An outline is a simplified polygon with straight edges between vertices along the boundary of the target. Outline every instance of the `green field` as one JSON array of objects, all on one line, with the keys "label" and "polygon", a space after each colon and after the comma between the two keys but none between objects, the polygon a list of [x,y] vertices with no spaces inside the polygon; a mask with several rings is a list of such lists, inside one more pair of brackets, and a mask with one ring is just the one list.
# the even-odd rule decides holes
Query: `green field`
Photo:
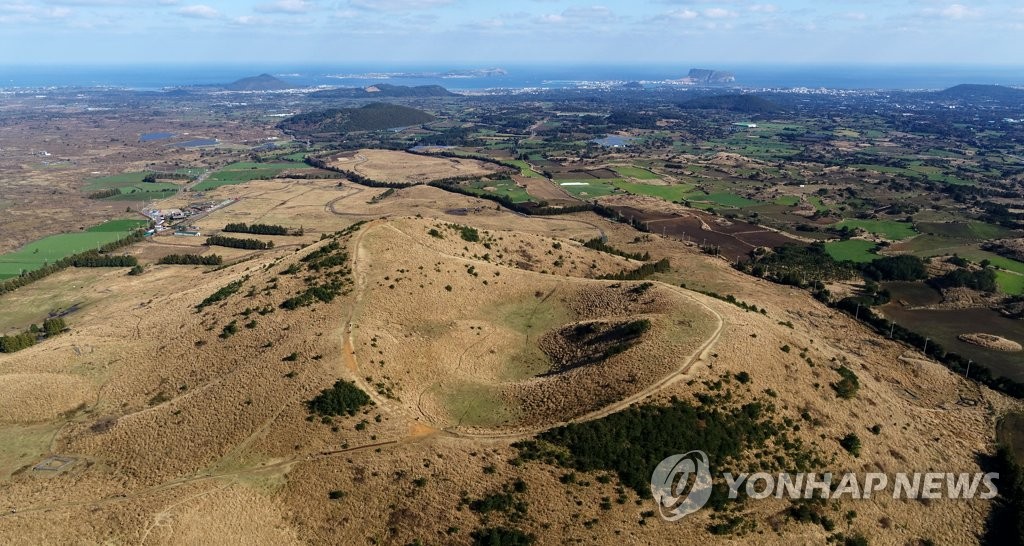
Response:
[{"label": "green field", "polygon": [[613,181],[615,187],[633,194],[650,196],[659,198],[671,202],[683,201],[689,193],[693,191],[693,186],[688,184],[668,185],[657,185],[619,181]]},{"label": "green field", "polygon": [[507,163],[513,164],[520,168],[521,172],[521,175],[534,178],[544,178],[543,175],[533,170],[527,162],[522,160],[508,160]]},{"label": "green field", "polygon": [[661,178],[656,174],[645,169],[633,166],[617,166],[612,169],[620,175],[627,178],[633,178],[643,180],[652,180]]},{"label": "green field", "polygon": [[726,192],[720,192],[705,194],[701,192],[687,194],[687,199],[691,201],[708,203],[711,206],[718,205],[729,208],[741,208],[761,205],[762,203],[742,197],[738,195]]},{"label": "green field", "polygon": [[975,240],[979,241],[990,239],[1003,238],[1012,236],[1012,231],[997,225],[980,222],[925,222],[918,224],[918,228],[921,232],[938,236],[967,240]]},{"label": "green field", "polygon": [[208,179],[194,187],[194,191],[206,191],[222,186],[239,184],[258,179],[269,179],[277,176],[286,170],[311,169],[307,164],[297,162],[265,163],[239,162],[224,167],[211,175]]},{"label": "green field", "polygon": [[517,203],[529,202],[534,199],[524,189],[511,180],[499,180],[495,181],[475,181],[470,183],[465,187],[475,193],[497,195],[508,198]]},{"label": "green field", "polygon": [[787,206],[795,206],[800,202],[800,198],[795,196],[781,196],[775,199],[775,204]]},{"label": "green field", "polygon": [[125,220],[115,220],[92,227],[85,231],[50,236],[28,244],[16,251],[0,256],[0,280],[18,276],[24,271],[31,271],[71,255],[95,249],[103,245],[123,238],[139,227],[148,226],[148,221],[127,219]]},{"label": "green field", "polygon": [[87,181],[85,188],[86,191],[96,191],[113,188],[118,188],[130,186],[143,183],[143,178],[152,173],[148,172],[129,172],[111,176],[94,179]]},{"label": "green field", "polygon": [[179,186],[173,183],[165,182],[157,182],[149,183],[143,182],[143,178],[154,173],[146,172],[132,172],[117,175],[89,180],[85,187],[85,191],[90,193],[104,190],[117,189],[121,194],[105,198],[104,200],[118,201],[147,200],[166,198],[177,193]]},{"label": "green field", "polygon": [[996,271],[996,281],[1000,289],[1005,293],[1011,295],[1019,295],[1024,294],[1024,275],[1006,271]]},{"label": "green field", "polygon": [[880,257],[868,251],[874,249],[876,245],[870,241],[856,240],[852,239],[847,241],[829,242],[824,245],[827,253],[835,259],[841,261],[850,261],[862,263],[870,262]]},{"label": "green field", "polygon": [[[585,199],[609,195],[615,193],[618,189],[615,184],[622,181],[602,180],[595,180],[586,181],[576,180],[556,180],[555,183],[574,196]],[[566,183],[571,184],[583,184],[581,185],[562,185]]]},{"label": "green field", "polygon": [[839,228],[846,226],[853,228],[859,228],[869,232],[886,238],[892,240],[900,240],[909,238],[918,234],[910,223],[888,220],[845,219],[833,226]]}]

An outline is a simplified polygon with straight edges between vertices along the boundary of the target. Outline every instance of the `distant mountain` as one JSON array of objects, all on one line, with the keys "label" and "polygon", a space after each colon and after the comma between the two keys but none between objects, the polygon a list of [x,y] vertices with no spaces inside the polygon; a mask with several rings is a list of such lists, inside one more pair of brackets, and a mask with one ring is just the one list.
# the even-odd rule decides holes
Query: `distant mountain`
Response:
[{"label": "distant mountain", "polygon": [[938,98],[948,100],[959,100],[971,102],[1006,102],[1019,103],[1024,102],[1024,90],[996,85],[962,84],[934,93]]},{"label": "distant mountain", "polygon": [[312,134],[381,130],[418,125],[433,121],[436,117],[420,110],[403,106],[385,103],[374,103],[358,108],[341,108],[310,112],[296,115],[282,121],[279,125],[281,129],[295,133]]},{"label": "distant mountain", "polygon": [[747,94],[728,94],[695,98],[679,105],[686,109],[705,109],[724,110],[749,114],[763,114],[781,112],[782,108],[778,105],[761,97]]},{"label": "distant mountain", "polygon": [[258,76],[243,78],[224,86],[224,89],[231,91],[273,91],[289,89],[294,87],[275,77],[268,74],[262,74]]},{"label": "distant mountain", "polygon": [[314,92],[309,96],[317,98],[409,98],[448,97],[457,95],[438,85],[427,85],[411,87],[386,84],[376,84],[363,88],[346,88],[332,89]]},{"label": "distant mountain", "polygon": [[688,74],[687,79],[696,84],[712,84],[731,83],[736,81],[735,74],[731,72],[706,69],[691,68]]}]

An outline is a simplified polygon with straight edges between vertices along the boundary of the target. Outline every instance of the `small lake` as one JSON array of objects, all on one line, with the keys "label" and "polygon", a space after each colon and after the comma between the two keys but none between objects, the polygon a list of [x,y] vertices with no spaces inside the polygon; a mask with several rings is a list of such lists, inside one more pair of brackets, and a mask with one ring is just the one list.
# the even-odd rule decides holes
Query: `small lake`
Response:
[{"label": "small lake", "polygon": [[183,142],[177,144],[177,146],[188,148],[200,147],[213,146],[218,144],[220,142],[216,139],[195,139]]},{"label": "small lake", "polygon": [[608,147],[622,147],[630,145],[639,138],[635,137],[632,137],[617,135],[609,135],[600,139],[594,139],[592,142]]},{"label": "small lake", "polygon": [[939,342],[946,351],[956,353],[988,367],[994,375],[1004,376],[1024,383],[1024,352],[1005,352],[991,350],[960,341],[957,336],[963,333],[986,333],[1000,336],[1024,344],[1024,321],[1005,318],[997,312],[987,308],[955,310],[913,310],[900,304],[901,299],[911,306],[935,304],[941,299],[936,291],[920,283],[887,283],[883,285],[892,292],[892,302],[875,310],[900,325]]},{"label": "small lake", "polygon": [[164,140],[172,138],[174,135],[173,133],[165,132],[155,132],[151,133],[145,133],[140,135],[139,142],[148,142],[153,141]]}]

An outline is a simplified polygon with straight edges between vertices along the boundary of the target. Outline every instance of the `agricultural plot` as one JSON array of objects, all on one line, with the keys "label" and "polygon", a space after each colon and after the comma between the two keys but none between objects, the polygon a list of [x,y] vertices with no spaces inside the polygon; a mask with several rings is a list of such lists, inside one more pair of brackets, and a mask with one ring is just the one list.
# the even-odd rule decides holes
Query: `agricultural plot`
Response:
[{"label": "agricultural plot", "polygon": [[622,181],[613,181],[614,186],[622,190],[633,194],[650,196],[655,197],[672,202],[676,202],[684,200],[688,194],[694,190],[693,186],[688,184],[668,185],[658,185],[638,183]]},{"label": "agricultural plot", "polygon": [[526,161],[520,160],[509,160],[508,163],[513,164],[520,168],[521,175],[533,178],[544,178],[543,175],[533,170]]},{"label": "agricultural plot", "polygon": [[717,192],[706,194],[702,192],[688,194],[686,198],[694,202],[703,203],[711,207],[718,206],[729,208],[743,208],[761,205],[762,203],[732,193],[724,192]]},{"label": "agricultural plot", "polygon": [[634,178],[640,180],[655,180],[660,178],[658,175],[646,169],[633,166],[617,166],[612,169],[624,178]]},{"label": "agricultural plot", "polygon": [[826,252],[835,259],[841,261],[851,261],[861,263],[871,262],[880,256],[871,252],[876,247],[875,243],[867,241],[851,239],[850,240],[825,243]]},{"label": "agricultural plot", "polygon": [[616,193],[618,189],[613,181],[592,179],[585,181],[568,179],[555,181],[561,188],[576,197],[583,199],[599,197],[609,195]]},{"label": "agricultural plot", "polygon": [[844,227],[857,228],[888,239],[897,241],[909,238],[918,234],[910,223],[888,220],[875,220],[853,219],[847,219],[835,224],[835,227],[840,228]]},{"label": "agricultural plot", "polygon": [[996,281],[1001,291],[1009,295],[1019,295],[1024,294],[1024,275],[1013,272],[1003,271],[996,271]]},{"label": "agricultural plot", "polygon": [[23,272],[32,271],[71,255],[95,249],[106,244],[122,239],[136,229],[149,224],[145,221],[137,220],[115,220],[89,228],[84,232],[69,233],[50,236],[28,244],[16,251],[0,256],[0,280],[18,276]]},{"label": "agricultural plot", "polygon": [[527,193],[526,189],[518,185],[513,180],[498,180],[496,181],[475,181],[466,185],[466,188],[475,193],[496,195],[508,198],[517,203],[528,202],[532,200],[531,194]]},{"label": "agricultural plot", "polygon": [[222,186],[239,184],[258,179],[270,179],[278,176],[282,173],[289,170],[305,170],[313,168],[305,164],[296,162],[266,163],[239,162],[227,166],[212,174],[208,179],[194,187],[194,191],[206,191]]},{"label": "agricultural plot", "polygon": [[103,199],[115,201],[161,199],[174,195],[178,190],[179,186],[173,183],[165,182],[144,182],[144,178],[152,174],[160,174],[148,172],[132,172],[95,179],[88,181],[84,189],[88,194],[108,190],[118,190],[119,193]]}]

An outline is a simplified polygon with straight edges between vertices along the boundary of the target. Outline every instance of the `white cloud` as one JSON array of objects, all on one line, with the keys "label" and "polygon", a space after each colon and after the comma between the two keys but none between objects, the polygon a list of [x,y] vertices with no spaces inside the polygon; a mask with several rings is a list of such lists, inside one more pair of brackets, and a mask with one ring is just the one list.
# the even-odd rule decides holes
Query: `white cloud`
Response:
[{"label": "white cloud", "polygon": [[709,18],[715,19],[732,18],[737,16],[736,13],[730,10],[722,8],[709,8],[704,10],[703,14]]},{"label": "white cloud", "polygon": [[695,19],[699,17],[699,13],[693,10],[685,8],[681,8],[679,9],[671,10],[665,14],[667,18],[678,20],[691,20]]},{"label": "white cloud", "polygon": [[203,19],[214,19],[220,17],[220,12],[209,6],[200,4],[198,5],[190,5],[181,7],[177,11],[178,14],[184,17]]},{"label": "white cloud", "polygon": [[931,17],[942,18],[952,20],[961,20],[975,18],[981,16],[981,10],[974,9],[962,4],[952,4],[942,8],[927,8],[922,11],[923,15]]},{"label": "white cloud", "polygon": [[430,9],[451,4],[454,0],[349,0],[348,5],[357,8],[374,11],[407,11],[425,9]]},{"label": "white cloud", "polygon": [[256,5],[254,9],[259,12],[266,13],[278,13],[293,14],[306,13],[312,10],[315,6],[308,0],[277,0],[270,3]]},{"label": "white cloud", "polygon": [[754,4],[748,8],[750,12],[759,13],[774,13],[780,10],[776,4]]}]

